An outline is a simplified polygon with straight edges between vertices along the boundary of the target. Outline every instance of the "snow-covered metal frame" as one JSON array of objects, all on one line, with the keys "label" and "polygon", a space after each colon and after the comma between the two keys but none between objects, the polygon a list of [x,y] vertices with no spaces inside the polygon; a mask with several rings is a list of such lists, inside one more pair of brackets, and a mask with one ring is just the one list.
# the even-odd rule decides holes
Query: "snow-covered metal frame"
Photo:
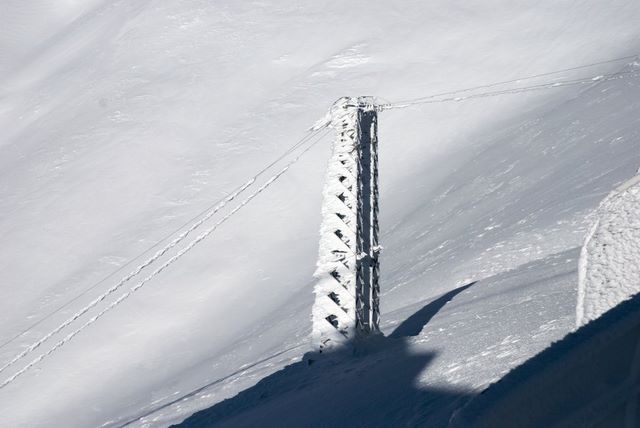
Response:
[{"label": "snow-covered metal frame", "polygon": [[315,289],[316,298],[313,310],[313,334],[316,348],[320,351],[342,347],[358,339],[379,331],[379,268],[378,257],[380,250],[378,239],[378,165],[377,110],[373,99],[368,97],[345,97],[338,100],[331,109],[331,125],[336,132],[324,190],[323,214],[318,265],[315,275],[318,279]]}]

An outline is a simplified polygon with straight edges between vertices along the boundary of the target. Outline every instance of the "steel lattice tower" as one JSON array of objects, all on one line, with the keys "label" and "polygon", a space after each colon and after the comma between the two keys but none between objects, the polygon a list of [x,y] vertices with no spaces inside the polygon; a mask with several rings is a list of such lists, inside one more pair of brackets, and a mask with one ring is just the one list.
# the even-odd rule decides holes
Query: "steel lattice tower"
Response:
[{"label": "steel lattice tower", "polygon": [[378,165],[377,110],[371,97],[346,97],[338,100],[331,109],[331,125],[337,133],[334,143],[324,191],[323,213],[318,268],[315,275],[319,280],[315,288],[316,299],[313,310],[314,340],[319,351],[341,347],[370,334],[379,332],[379,271],[378,256],[380,249],[378,238]]}]

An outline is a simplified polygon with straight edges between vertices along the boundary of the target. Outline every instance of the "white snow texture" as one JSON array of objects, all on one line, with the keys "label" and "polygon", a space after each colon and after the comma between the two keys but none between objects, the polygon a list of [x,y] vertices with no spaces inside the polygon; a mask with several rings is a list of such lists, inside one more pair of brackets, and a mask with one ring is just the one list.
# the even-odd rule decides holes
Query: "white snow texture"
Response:
[{"label": "white snow texture", "polygon": [[598,317],[621,302],[640,292],[640,175],[631,179],[610,193],[602,202],[596,212],[596,220],[586,240],[581,252],[580,260],[578,298],[576,321],[578,327]]},{"label": "white snow texture", "polygon": [[[314,288],[315,298],[312,314],[312,340],[317,348],[340,346],[343,342],[354,339],[356,308],[356,231],[358,203],[357,198],[357,178],[358,174],[357,155],[357,110],[353,107],[358,100],[354,98],[344,97],[334,103],[330,111],[330,124],[336,133],[323,190],[322,219],[320,234],[319,254],[315,276],[318,280]],[[335,328],[326,318],[330,316],[334,317]],[[339,304],[328,297],[332,292]]]},{"label": "white snow texture", "polygon": [[[279,426],[290,420],[293,426],[326,426],[327,421],[358,426],[446,425],[452,409],[575,328],[579,254],[595,210],[606,195],[633,176],[640,162],[640,80],[634,59],[640,52],[639,0],[437,1],[221,0],[1,0],[0,13],[0,368],[0,427],[158,427],[178,423],[194,413],[226,402],[219,426]],[[372,94],[397,107],[417,98],[431,102],[386,110],[378,114],[381,269],[381,332],[399,337],[377,354],[333,366],[319,362],[292,377],[280,371],[311,350],[312,314],[323,186],[331,149],[327,119],[315,122],[337,98]],[[320,292],[333,261],[321,255],[317,271]],[[270,377],[272,381],[250,400],[232,399]],[[245,182],[247,188],[218,210],[215,203],[236,194]],[[574,86],[556,83],[613,75]],[[315,147],[288,168],[289,163],[316,141]],[[618,264],[623,249],[615,246],[610,255]],[[523,92],[518,88],[538,85],[538,90]],[[330,400],[331,407],[307,408]]]}]

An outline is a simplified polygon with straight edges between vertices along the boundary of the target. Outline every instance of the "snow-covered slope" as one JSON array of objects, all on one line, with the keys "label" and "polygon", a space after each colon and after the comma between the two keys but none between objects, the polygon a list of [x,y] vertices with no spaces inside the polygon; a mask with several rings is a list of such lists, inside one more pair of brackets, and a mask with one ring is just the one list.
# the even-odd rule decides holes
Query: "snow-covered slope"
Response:
[{"label": "snow-covered slope", "polygon": [[[393,101],[550,71],[637,53],[640,49],[640,4],[634,1],[530,2],[489,1],[479,6],[460,1],[418,2],[255,2],[68,0],[64,2],[3,2],[0,18],[0,280],[0,361],[5,363],[79,311],[147,258],[138,255],[238,186],[297,140],[342,95],[374,95]],[[480,389],[573,327],[578,247],[582,242],[588,215],[614,186],[632,176],[640,163],[640,89],[637,77],[584,86],[386,111],[380,116],[383,327],[388,332],[435,298],[462,285],[480,280],[445,306],[407,346],[435,354],[428,370],[414,376],[419,387],[454,387],[467,393]],[[0,390],[0,426],[97,426],[111,421],[116,425],[149,413],[142,421],[163,426],[238,393],[306,351],[320,218],[320,197],[329,149],[328,136],[282,178],[181,259],[64,345]],[[86,315],[0,374],[2,382],[114,301],[137,282],[130,281]],[[622,69],[629,60],[528,80],[527,84],[595,75]],[[42,318],[96,284],[94,288],[53,316]],[[135,257],[135,261],[103,282],[98,282]],[[27,333],[7,342],[38,321]]]},{"label": "snow-covered slope", "polygon": [[[255,386],[186,420],[184,428],[208,426],[249,427],[261,424],[268,426],[352,426],[363,427],[414,426],[445,427],[453,411],[485,386],[487,381],[499,379],[506,371],[542,349],[572,326],[575,294],[571,277],[575,270],[577,251],[571,250],[477,282],[464,285],[444,294],[386,315],[389,337],[375,342],[360,355],[320,358],[309,367],[306,361],[296,363],[268,377],[265,369],[258,371],[251,367],[241,375],[247,380],[263,380]],[[196,395],[202,403],[205,394],[199,390]],[[192,402],[177,402],[188,407]]]},{"label": "snow-covered slope", "polygon": [[513,371],[473,399],[453,416],[450,428],[489,427],[505,426],[532,427],[548,426],[559,427],[637,427],[640,423],[640,413],[638,403],[638,392],[640,388],[640,294],[606,312],[599,318],[558,342]]}]

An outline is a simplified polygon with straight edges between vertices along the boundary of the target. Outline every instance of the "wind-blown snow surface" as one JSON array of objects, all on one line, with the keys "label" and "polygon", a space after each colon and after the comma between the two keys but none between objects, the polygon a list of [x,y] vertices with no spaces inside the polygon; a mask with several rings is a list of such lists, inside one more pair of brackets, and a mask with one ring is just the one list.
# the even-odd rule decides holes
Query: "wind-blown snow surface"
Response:
[{"label": "wind-blown snow surface", "polygon": [[578,300],[576,319],[578,327],[598,317],[621,302],[640,292],[640,176],[636,176],[612,192],[600,205],[597,210],[595,223],[581,251],[579,277]]},{"label": "wind-blown snow surface", "polygon": [[[565,2],[432,2],[255,2],[68,0],[64,2],[3,2],[0,11],[0,264],[1,279],[0,334],[3,343],[100,280],[245,181],[293,143],[341,95],[375,95],[393,101],[544,72],[636,53],[640,50],[640,4],[634,0]],[[570,330],[574,324],[578,253],[589,214],[610,190],[633,175],[640,163],[640,87],[638,78],[595,83],[591,86],[387,111],[380,116],[383,329],[388,332],[437,297],[466,283],[480,280],[448,303],[417,336],[408,339],[410,349],[434,354],[428,369],[414,374],[417,387],[477,391]],[[328,137],[278,181],[194,250],[44,360],[0,390],[0,426],[83,426],[114,425],[149,414],[135,424],[166,425],[238,393],[302,354],[307,347],[320,215],[320,199],[330,143]],[[0,350],[0,361],[6,362],[53,329],[146,259],[141,258]],[[530,83],[595,75],[622,69],[618,63],[526,81]],[[3,381],[70,332],[66,330],[0,375]]]}]

